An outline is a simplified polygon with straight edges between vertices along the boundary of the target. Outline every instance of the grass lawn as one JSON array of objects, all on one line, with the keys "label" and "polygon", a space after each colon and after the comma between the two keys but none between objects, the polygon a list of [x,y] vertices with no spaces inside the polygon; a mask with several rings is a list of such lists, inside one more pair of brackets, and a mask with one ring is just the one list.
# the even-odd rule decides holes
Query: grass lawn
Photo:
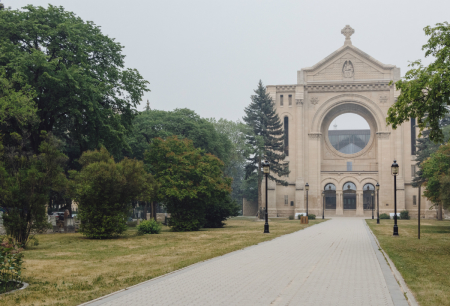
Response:
[{"label": "grass lawn", "polygon": [[[226,221],[227,225],[221,229],[205,229],[195,232],[175,233],[164,227],[161,234],[155,235],[135,236],[136,229],[131,227],[123,238],[105,240],[89,240],[78,234],[51,234],[38,236],[40,244],[25,251],[25,270],[23,271],[24,281],[30,284],[27,289],[0,297],[0,305],[76,305],[179,269],[195,263],[215,257],[283,235],[297,231],[308,226],[300,224],[300,220],[270,219],[270,234],[263,234],[264,222],[254,222],[253,219],[239,217]],[[323,220],[313,220],[309,225],[320,223]]]},{"label": "grass lawn", "polygon": [[380,220],[380,225],[376,225],[376,220],[367,220],[367,222],[374,233],[377,237],[382,247],[394,263],[396,267],[403,277],[408,286],[413,292],[418,302],[422,306],[450,305],[450,267],[449,263],[450,257],[450,221],[425,220],[421,219],[421,239],[417,240],[417,220],[398,220],[399,234],[398,239],[392,236],[394,220]]}]

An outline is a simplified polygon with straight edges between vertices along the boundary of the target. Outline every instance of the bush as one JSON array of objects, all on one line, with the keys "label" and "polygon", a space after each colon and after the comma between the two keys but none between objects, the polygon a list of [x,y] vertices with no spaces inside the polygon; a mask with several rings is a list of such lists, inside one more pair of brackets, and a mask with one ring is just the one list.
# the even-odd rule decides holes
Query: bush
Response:
[{"label": "bush", "polygon": [[16,289],[18,289],[17,287],[21,281],[21,274],[23,259],[23,254],[21,254],[22,248],[14,242],[13,238],[0,238],[1,243],[0,246],[0,293],[2,293]]},{"label": "bush", "polygon": [[294,215],[290,215],[289,218],[289,220],[294,220]]},{"label": "bush", "polygon": [[314,214],[308,214],[308,220],[315,220],[316,219],[316,215]]},{"label": "bush", "polygon": [[231,197],[227,197],[222,200],[216,201],[208,204],[206,208],[205,223],[203,227],[208,228],[222,228],[225,224],[223,221],[230,217],[238,216],[240,208],[235,201],[230,198]]},{"label": "bush", "polygon": [[384,213],[380,215],[380,219],[390,219],[390,216],[388,214]]},{"label": "bush", "polygon": [[137,221],[128,221],[127,224],[128,227],[136,227],[137,225]]},{"label": "bush", "polygon": [[158,234],[161,232],[162,226],[160,223],[153,219],[149,220],[145,220],[140,223],[137,227],[139,233],[142,234]]},{"label": "bush", "polygon": [[400,219],[404,220],[408,220],[410,219],[409,212],[408,210],[404,210],[400,212]]}]

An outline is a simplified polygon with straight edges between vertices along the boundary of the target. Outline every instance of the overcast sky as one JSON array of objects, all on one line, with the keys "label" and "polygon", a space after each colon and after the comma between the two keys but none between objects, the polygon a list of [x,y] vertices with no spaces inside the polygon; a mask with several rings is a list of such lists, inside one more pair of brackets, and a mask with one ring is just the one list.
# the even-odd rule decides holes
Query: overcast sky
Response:
[{"label": "overcast sky", "polygon": [[[385,64],[399,65],[403,76],[407,69],[408,61],[424,58],[420,47],[427,41],[422,30],[426,26],[449,20],[450,0],[380,0],[376,1],[356,0],[339,1],[335,0],[294,1],[234,0],[221,1],[213,0],[146,1],[140,0],[52,0],[1,0],[6,5],[16,9],[29,4],[44,6],[51,4],[61,6],[102,27],[102,31],[125,46],[126,66],[137,69],[150,84],[151,92],[146,94],[144,100],[149,100],[152,108],[164,110],[179,108],[191,108],[202,116],[237,120],[244,115],[244,108],[250,103],[250,96],[261,78],[265,85],[296,84],[296,71],[313,65],[343,45],[344,37],[340,32],[347,23],[356,30],[351,39],[354,45]],[[146,103],[142,103],[139,109],[143,109]]]}]

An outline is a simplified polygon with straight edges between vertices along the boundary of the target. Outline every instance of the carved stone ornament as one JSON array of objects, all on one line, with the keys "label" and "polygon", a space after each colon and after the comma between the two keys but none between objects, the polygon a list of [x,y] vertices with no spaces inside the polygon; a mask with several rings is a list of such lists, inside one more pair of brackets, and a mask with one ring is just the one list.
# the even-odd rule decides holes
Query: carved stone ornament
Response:
[{"label": "carved stone ornament", "polygon": [[320,139],[320,138],[322,134],[323,133],[310,133],[308,134],[310,138],[315,139]]},{"label": "carved stone ornament", "polygon": [[360,91],[386,91],[390,89],[388,83],[376,83],[374,84],[338,84],[332,85],[334,84],[320,85],[307,85],[305,89],[309,92],[342,92],[353,91],[351,92]]},{"label": "carved stone ornament", "polygon": [[344,63],[342,70],[342,71],[344,78],[352,78],[354,75],[354,68],[352,62],[350,60],[346,60]]},{"label": "carved stone ornament", "polygon": [[378,138],[381,139],[388,139],[390,136],[390,132],[378,132],[376,133]]},{"label": "carved stone ornament", "polygon": [[345,42],[351,44],[351,40],[350,37],[354,34],[355,30],[348,25],[347,25],[341,30],[341,34],[342,34],[346,37]]},{"label": "carved stone ornament", "polygon": [[388,100],[388,96],[384,95],[386,96],[380,96],[380,103],[386,103]]},{"label": "carved stone ornament", "polygon": [[317,97],[312,97],[310,100],[311,104],[315,105],[318,104],[319,100]]},{"label": "carved stone ornament", "polygon": [[296,99],[296,104],[300,106],[303,106],[303,99]]}]

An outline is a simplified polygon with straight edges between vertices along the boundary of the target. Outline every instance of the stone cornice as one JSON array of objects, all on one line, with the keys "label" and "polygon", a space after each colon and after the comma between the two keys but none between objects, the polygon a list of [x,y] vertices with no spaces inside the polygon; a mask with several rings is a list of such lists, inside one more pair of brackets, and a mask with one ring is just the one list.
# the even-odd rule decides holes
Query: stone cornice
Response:
[{"label": "stone cornice", "polygon": [[350,83],[332,84],[316,84],[318,85],[313,84],[305,86],[305,90],[310,93],[315,92],[351,92],[374,91],[389,91],[390,89],[389,82],[384,82],[382,83],[354,83],[348,84]]},{"label": "stone cornice", "polygon": [[320,139],[322,135],[322,133],[308,133],[309,138],[314,139]]}]

